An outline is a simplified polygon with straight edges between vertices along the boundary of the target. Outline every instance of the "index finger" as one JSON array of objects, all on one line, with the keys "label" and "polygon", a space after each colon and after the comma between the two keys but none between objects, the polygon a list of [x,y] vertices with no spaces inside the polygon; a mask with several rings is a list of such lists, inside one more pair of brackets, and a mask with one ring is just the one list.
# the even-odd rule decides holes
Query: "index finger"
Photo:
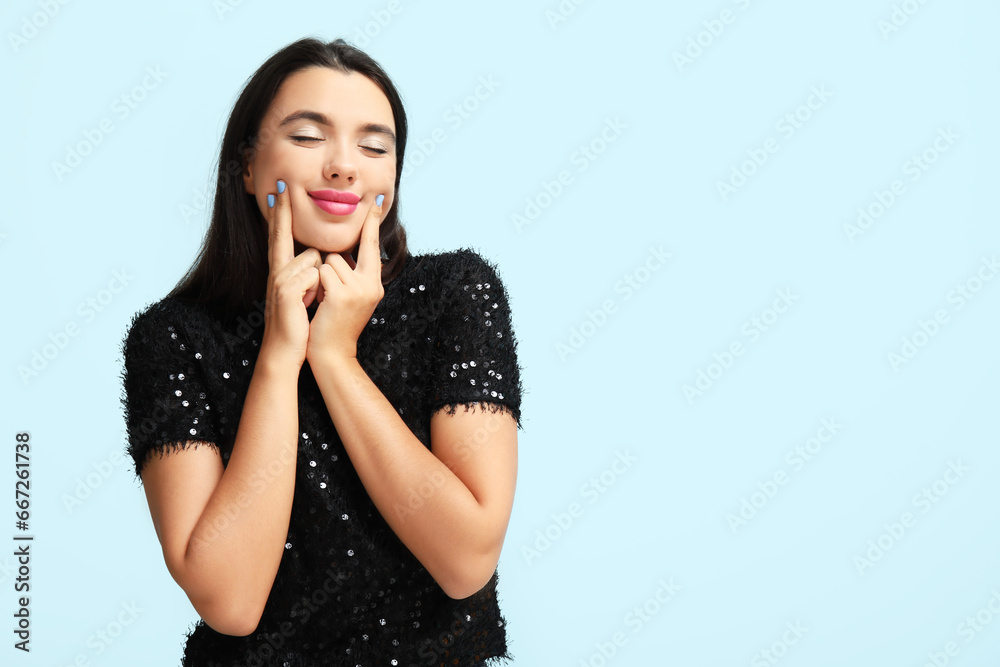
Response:
[{"label": "index finger", "polygon": [[363,224],[357,259],[357,271],[366,275],[373,272],[380,277],[381,273],[381,257],[379,239],[379,229],[382,218],[382,208],[381,204],[384,200],[384,196],[380,194],[376,198],[370,208]]},{"label": "index finger", "polygon": [[269,261],[272,271],[276,271],[286,265],[294,259],[294,248],[291,227],[291,204],[286,183],[282,180],[278,180],[276,186],[275,205],[268,208],[269,242]]}]

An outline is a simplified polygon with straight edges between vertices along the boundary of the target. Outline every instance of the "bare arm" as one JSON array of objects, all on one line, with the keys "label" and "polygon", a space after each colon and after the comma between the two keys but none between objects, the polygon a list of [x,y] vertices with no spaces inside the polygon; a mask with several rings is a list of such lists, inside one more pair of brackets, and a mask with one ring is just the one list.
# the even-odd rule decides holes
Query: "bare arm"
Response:
[{"label": "bare arm", "polygon": [[431,416],[432,452],[409,430],[389,401],[367,375],[356,359],[331,356],[315,365],[315,375],[326,404],[352,462],[370,497],[391,528],[451,598],[460,599],[470,596],[486,585],[497,566],[513,506],[517,469],[517,427],[513,417],[476,408],[450,415],[443,409]]},{"label": "bare arm", "polygon": [[224,468],[218,450],[210,447],[185,448],[165,456],[152,456],[143,468],[141,474],[150,510],[168,569],[206,623],[222,634],[242,636],[252,633],[258,624],[284,552],[293,498],[297,452],[298,413],[297,384],[300,365],[270,353],[262,347],[247,393],[229,464]]}]

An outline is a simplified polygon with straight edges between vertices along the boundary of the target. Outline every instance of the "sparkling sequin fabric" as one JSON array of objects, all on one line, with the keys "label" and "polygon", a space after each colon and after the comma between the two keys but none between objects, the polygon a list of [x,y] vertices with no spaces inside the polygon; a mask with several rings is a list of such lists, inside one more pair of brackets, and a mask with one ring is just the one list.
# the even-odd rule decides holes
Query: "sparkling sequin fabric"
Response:
[{"label": "sparkling sequin fabric", "polygon": [[[382,667],[495,665],[512,658],[506,643],[506,623],[497,603],[497,571],[483,589],[463,601],[449,598],[394,533],[371,501],[339,438],[307,362],[299,376],[299,444],[295,490],[285,551],[258,629],[246,638],[220,634],[199,619],[187,636],[182,662],[183,667],[227,667],[265,665],[283,667]],[[506,292],[494,266],[471,249],[409,257],[402,273],[390,283],[358,341],[358,361],[418,439],[430,449],[430,416],[442,407],[452,414],[464,404],[479,403],[474,409],[511,414],[520,426],[521,376]],[[215,446],[225,465],[230,457],[263,332],[263,313],[259,309],[227,325],[200,307],[167,297],[135,315],[122,345],[124,363],[122,399],[131,455],[138,475],[150,454],[191,446]]]}]

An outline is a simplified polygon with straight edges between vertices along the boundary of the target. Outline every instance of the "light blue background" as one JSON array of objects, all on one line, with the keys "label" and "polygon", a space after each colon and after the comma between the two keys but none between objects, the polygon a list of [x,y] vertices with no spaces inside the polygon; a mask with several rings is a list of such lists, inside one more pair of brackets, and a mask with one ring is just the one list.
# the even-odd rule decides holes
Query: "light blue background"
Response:
[{"label": "light blue background", "polygon": [[[124,458],[76,507],[65,503],[87,476],[124,451],[119,345],[131,315],[164,295],[190,266],[208,223],[205,201],[227,116],[245,79],[274,51],[302,36],[351,39],[382,63],[402,91],[412,129],[400,209],[415,253],[472,246],[497,263],[510,293],[525,383],[517,497],[500,566],[500,599],[517,665],[765,665],[764,648],[780,654],[782,665],[920,666],[955,641],[958,667],[998,664],[1000,620],[987,606],[1000,586],[997,391],[1000,278],[976,282],[977,271],[1000,251],[997,205],[999,10],[986,0],[810,3],[774,0],[650,3],[584,1],[553,25],[557,2],[462,3],[405,1],[356,3],[243,1],[222,14],[210,0],[168,3],[69,2],[22,44],[10,42],[41,9],[38,1],[12,0],[0,12],[4,136],[0,257],[6,286],[2,393],[6,535],[13,531],[13,436],[22,429],[32,433],[32,653],[12,649],[14,546],[0,548],[2,664],[176,665],[195,612],[165,568],[144,496]],[[851,241],[844,229],[897,178],[906,189],[874,224]],[[52,166],[107,117],[114,128],[78,167],[60,177]],[[779,148],[725,201],[717,185],[771,137]],[[19,369],[71,322],[80,328],[36,376],[23,381]],[[907,362],[894,368],[889,359],[941,308],[948,318]],[[785,457],[816,434],[824,418],[843,425],[800,470]],[[766,317],[780,289],[798,298],[754,341],[742,328],[753,317]],[[125,118],[113,103],[142,82],[148,67],[166,75]],[[446,114],[474,94],[482,76],[499,84],[457,127]],[[130,602],[142,612],[109,647],[94,641]],[[913,502],[956,462],[967,468],[932,505]],[[937,160],[912,181],[906,163],[927,150]],[[893,546],[867,568],[857,562],[880,537]],[[730,525],[744,498],[762,505],[744,526]],[[896,540],[882,534],[907,511],[916,521]],[[744,350],[726,369],[710,366],[736,340]],[[699,397],[684,396],[701,370],[716,377]],[[788,476],[770,498],[752,495],[781,471]],[[805,120],[790,137],[777,124],[797,109]],[[418,148],[438,127],[447,137],[430,155]],[[966,283],[980,291],[959,309],[953,290]],[[681,68],[674,56],[701,40],[702,52]],[[935,156],[934,138],[949,127],[957,139]],[[671,255],[664,265],[645,269],[651,246]],[[904,6],[912,11],[891,33],[879,28]],[[106,292],[116,270],[131,277],[119,294]],[[668,602],[655,601],[663,580],[680,588]],[[606,144],[599,138],[609,119],[624,127]],[[539,205],[538,216],[518,228],[529,198]],[[546,189],[565,169],[567,186],[548,199]],[[831,95],[804,110],[813,86]],[[93,314],[79,304],[111,295]],[[623,287],[626,274],[644,282],[631,294]],[[980,612],[980,632],[961,625]],[[586,144],[601,153],[581,162]]]}]

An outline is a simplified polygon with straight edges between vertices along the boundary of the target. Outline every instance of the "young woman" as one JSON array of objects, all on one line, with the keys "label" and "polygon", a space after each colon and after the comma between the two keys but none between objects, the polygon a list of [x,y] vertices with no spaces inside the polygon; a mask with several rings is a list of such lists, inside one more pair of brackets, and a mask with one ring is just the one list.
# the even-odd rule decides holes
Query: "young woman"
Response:
[{"label": "young woman", "polygon": [[186,639],[183,666],[478,666],[490,658],[511,659],[497,597],[497,566],[514,499],[522,385],[507,294],[494,266],[470,249],[413,256],[397,214],[407,126],[400,95],[379,64],[343,41],[303,39],[272,55],[249,80],[234,106],[222,143],[212,221],[197,262],[172,292],[134,317],[124,341],[123,399],[129,443],[168,570],[201,617]]}]

